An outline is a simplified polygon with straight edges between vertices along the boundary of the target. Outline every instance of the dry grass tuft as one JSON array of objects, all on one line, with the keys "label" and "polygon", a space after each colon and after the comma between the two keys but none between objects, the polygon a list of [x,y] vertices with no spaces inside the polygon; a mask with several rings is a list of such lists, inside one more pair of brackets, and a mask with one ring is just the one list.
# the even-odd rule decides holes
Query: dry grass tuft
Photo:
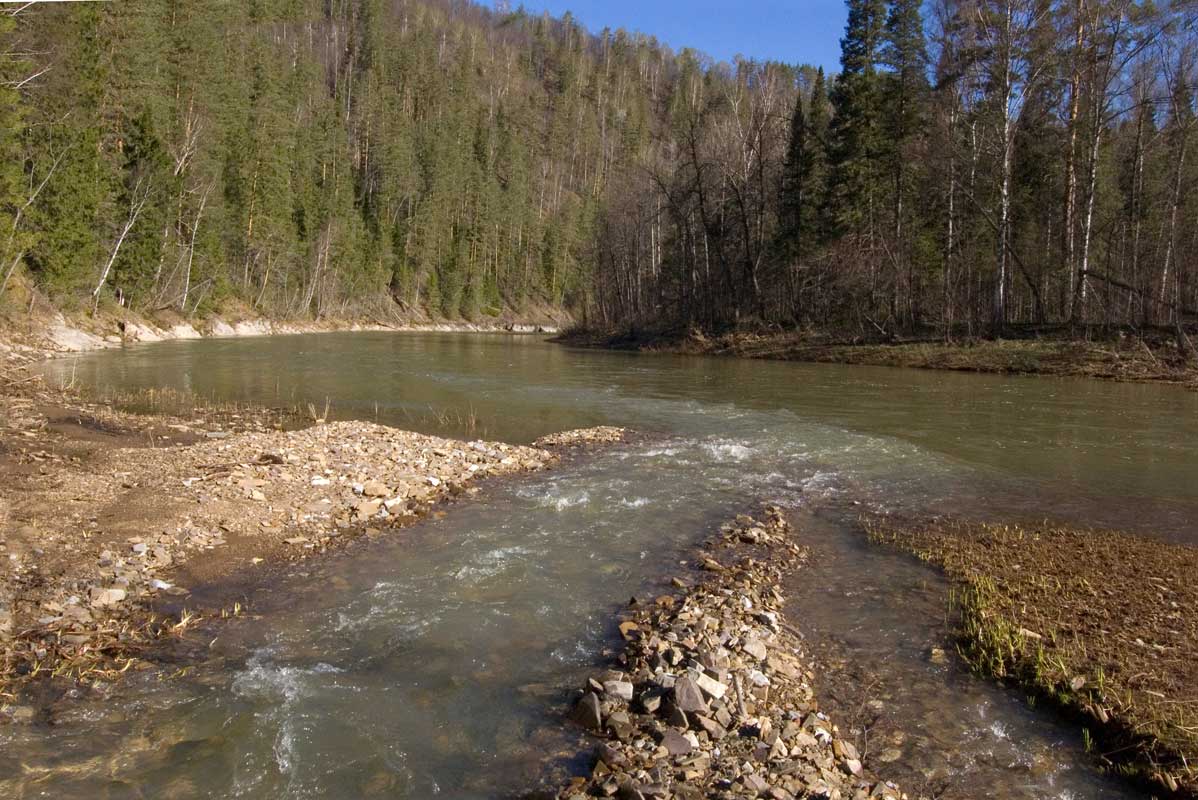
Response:
[{"label": "dry grass tuft", "polygon": [[955,601],[960,606],[960,654],[976,671],[1013,682],[1084,720],[1087,741],[1096,741],[1097,755],[1113,769],[1153,779],[1169,789],[1198,793],[1198,572],[1198,548],[1163,543],[1129,535],[1046,524],[1034,527],[956,522],[896,524],[886,520],[870,520],[865,524],[872,540],[901,548],[943,568],[958,587]]}]

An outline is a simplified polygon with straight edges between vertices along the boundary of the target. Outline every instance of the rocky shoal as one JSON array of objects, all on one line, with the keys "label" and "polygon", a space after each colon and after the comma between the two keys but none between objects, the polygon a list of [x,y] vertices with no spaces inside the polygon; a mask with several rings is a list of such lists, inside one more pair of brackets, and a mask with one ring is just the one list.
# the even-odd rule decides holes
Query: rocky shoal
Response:
[{"label": "rocky shoal", "polygon": [[570,720],[596,737],[590,772],[543,796],[564,800],[609,797],[631,800],[765,798],[896,799],[906,797],[895,785],[870,777],[856,747],[819,708],[812,685],[816,673],[796,632],[784,622],[781,577],[803,564],[807,553],[791,541],[788,521],[777,507],[768,507],[759,519],[741,515],[698,553],[695,576],[672,579],[677,592],[631,608],[618,625],[626,643],[612,668],[591,677],[572,708]]},{"label": "rocky shoal", "polygon": [[[215,579],[268,562],[304,558],[362,534],[370,536],[417,521],[445,498],[477,493],[477,479],[544,469],[556,460],[551,440],[543,448],[445,439],[362,422],[332,422],[297,431],[207,432],[199,443],[184,447],[109,449],[79,463],[65,461],[29,483],[37,488],[0,496],[0,687],[26,676],[66,669],[72,676],[106,677],[130,664],[140,637],[135,629],[141,614],[158,595],[187,595],[190,582]],[[566,433],[563,443],[617,441],[612,429]]]}]

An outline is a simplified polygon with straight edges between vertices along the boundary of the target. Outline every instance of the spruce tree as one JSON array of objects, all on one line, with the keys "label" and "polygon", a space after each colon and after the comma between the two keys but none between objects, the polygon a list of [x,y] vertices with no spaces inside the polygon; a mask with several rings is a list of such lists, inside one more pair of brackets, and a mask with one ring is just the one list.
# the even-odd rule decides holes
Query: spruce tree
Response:
[{"label": "spruce tree", "polygon": [[802,93],[797,96],[790,126],[790,135],[784,168],[780,211],[781,233],[786,257],[794,259],[801,253],[803,242],[802,231],[806,199],[804,193],[805,164],[809,137]]},{"label": "spruce tree", "polygon": [[876,68],[879,58],[885,14],[884,0],[847,0],[849,12],[845,35],[842,39],[841,73],[832,91],[831,98],[835,113],[830,129],[831,192],[828,216],[837,233],[857,233],[873,235],[877,203],[881,187],[880,154],[883,148],[882,113],[882,97]]},{"label": "spruce tree", "polygon": [[827,167],[826,139],[828,134],[828,105],[824,73],[820,67],[812,84],[809,99],[805,102],[800,92],[792,117],[780,201],[781,238],[786,257],[794,259],[801,257],[813,247],[822,243],[825,224],[823,217],[826,203]]},{"label": "spruce tree", "polygon": [[[890,70],[884,77],[884,131],[883,154],[891,183],[890,198],[893,244],[891,249],[895,266],[899,271],[892,296],[892,313],[897,317],[905,314],[908,324],[914,324],[916,313],[913,306],[915,276],[911,252],[911,218],[914,210],[911,197],[916,171],[908,166],[917,158],[916,146],[925,135],[929,63],[921,13],[921,0],[893,0],[886,23],[881,54],[883,63]],[[905,284],[905,302],[900,302],[900,283]]]}]

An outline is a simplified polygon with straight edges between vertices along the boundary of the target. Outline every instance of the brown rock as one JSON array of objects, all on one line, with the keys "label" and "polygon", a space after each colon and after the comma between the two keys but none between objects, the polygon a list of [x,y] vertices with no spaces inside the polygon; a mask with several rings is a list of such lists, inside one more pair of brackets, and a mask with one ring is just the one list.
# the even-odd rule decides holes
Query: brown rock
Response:
[{"label": "brown rock", "polygon": [[588,692],[577,703],[571,715],[571,719],[576,723],[589,730],[596,731],[602,730],[603,724],[600,700],[594,692]]},{"label": "brown rock", "polygon": [[698,684],[690,676],[682,676],[676,682],[674,688],[674,706],[684,712],[708,713],[709,709]]},{"label": "brown rock", "polygon": [[693,747],[690,741],[678,731],[670,727],[663,733],[660,744],[668,750],[670,756],[675,757],[688,755],[692,751]]}]

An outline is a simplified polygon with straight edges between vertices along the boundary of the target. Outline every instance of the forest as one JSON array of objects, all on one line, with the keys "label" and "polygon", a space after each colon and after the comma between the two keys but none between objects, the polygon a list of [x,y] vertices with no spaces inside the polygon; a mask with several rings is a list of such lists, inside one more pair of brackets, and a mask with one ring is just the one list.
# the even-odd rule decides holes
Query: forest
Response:
[{"label": "forest", "polygon": [[457,0],[253,0],[249,2],[134,0],[122,3],[21,5],[0,18],[5,56],[1,83],[0,298],[26,280],[65,305],[202,316],[233,302],[268,316],[356,316],[382,309],[453,319],[562,308],[587,325],[611,329],[669,325],[715,331],[747,326],[846,331],[881,337],[924,331],[995,334],[1017,325],[1163,327],[1180,332],[1198,316],[1195,93],[1198,69],[1197,5],[1189,0],[850,0],[838,75],[805,65],[738,59],[732,65],[625,30],[587,32],[576,21]]}]

